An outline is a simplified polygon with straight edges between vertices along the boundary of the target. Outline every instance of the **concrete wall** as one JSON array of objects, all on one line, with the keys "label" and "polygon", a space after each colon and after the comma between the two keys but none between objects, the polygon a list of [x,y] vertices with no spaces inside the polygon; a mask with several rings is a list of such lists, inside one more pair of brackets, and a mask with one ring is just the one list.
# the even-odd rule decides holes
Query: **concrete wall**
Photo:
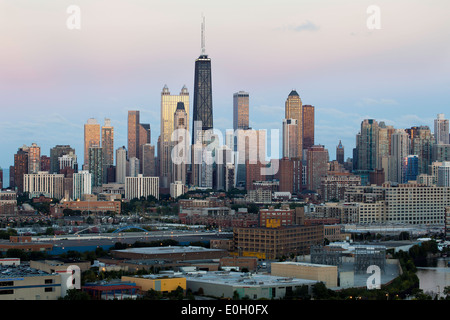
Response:
[{"label": "concrete wall", "polygon": [[[9,279],[2,279],[5,285],[0,288],[1,295],[0,296],[0,300],[57,300],[61,295],[61,277],[58,275],[52,275],[44,276],[38,275],[40,276],[26,276],[22,278],[15,278],[11,279],[12,285],[9,285],[4,282],[10,282]],[[12,290],[12,294],[8,293]]]},{"label": "concrete wall", "polygon": [[275,276],[287,277],[291,277],[303,279],[314,280],[325,283],[327,287],[336,287],[338,284],[338,270],[337,266],[332,266],[312,264],[302,263],[292,263],[271,263],[271,274]]}]

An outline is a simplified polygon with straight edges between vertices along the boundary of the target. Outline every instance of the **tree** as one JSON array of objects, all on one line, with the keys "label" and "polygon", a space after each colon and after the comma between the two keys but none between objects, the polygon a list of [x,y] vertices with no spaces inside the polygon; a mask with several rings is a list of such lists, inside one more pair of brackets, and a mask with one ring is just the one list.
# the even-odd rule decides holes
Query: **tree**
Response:
[{"label": "tree", "polygon": [[66,296],[62,298],[59,299],[61,300],[91,300],[91,298],[89,294],[83,291],[76,289],[68,289],[67,292]]},{"label": "tree", "polygon": [[293,294],[293,298],[295,298],[303,300],[309,300],[311,299],[311,295],[309,293],[309,289],[307,285],[303,285],[300,287],[296,288]]},{"label": "tree", "polygon": [[321,300],[326,300],[331,298],[334,296],[334,292],[326,287],[326,285],[322,282],[318,282],[312,286],[312,292],[314,299]]},{"label": "tree", "polygon": [[259,213],[259,206],[253,203],[249,203],[251,204],[248,204],[248,213],[252,213],[257,214]]},{"label": "tree", "polygon": [[6,253],[6,257],[9,258],[18,258],[22,261],[26,261],[28,260],[28,256],[27,255],[23,250],[19,249],[8,249]]},{"label": "tree", "polygon": [[157,291],[153,289],[150,289],[143,295],[141,299],[146,300],[160,300],[161,298],[161,294]]},{"label": "tree", "polygon": [[446,288],[445,286],[443,292],[446,297],[445,298],[446,300],[450,300],[450,286],[446,286]]},{"label": "tree", "polygon": [[5,231],[0,231],[0,239],[4,239],[9,240],[11,236],[17,236],[17,230],[10,228],[9,228]]},{"label": "tree", "polygon": [[183,300],[184,296],[184,289],[182,287],[178,286],[176,289],[168,293],[168,298],[171,300]]}]

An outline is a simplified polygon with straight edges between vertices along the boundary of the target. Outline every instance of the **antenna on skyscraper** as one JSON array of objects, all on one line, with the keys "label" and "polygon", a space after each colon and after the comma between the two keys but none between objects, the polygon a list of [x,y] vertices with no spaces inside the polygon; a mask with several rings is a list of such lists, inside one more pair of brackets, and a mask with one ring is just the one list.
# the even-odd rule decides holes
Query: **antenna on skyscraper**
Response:
[{"label": "antenna on skyscraper", "polygon": [[201,33],[201,45],[202,55],[206,54],[205,53],[205,18],[202,12],[202,16]]}]

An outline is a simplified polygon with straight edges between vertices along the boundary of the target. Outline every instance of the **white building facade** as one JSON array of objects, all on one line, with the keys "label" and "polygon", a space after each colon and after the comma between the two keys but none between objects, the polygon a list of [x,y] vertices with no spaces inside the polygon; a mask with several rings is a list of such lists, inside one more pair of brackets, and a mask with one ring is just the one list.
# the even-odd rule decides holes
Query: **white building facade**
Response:
[{"label": "white building facade", "polygon": [[129,200],[137,198],[139,199],[142,197],[154,196],[155,198],[159,199],[159,177],[144,177],[141,173],[136,177],[126,177],[125,182],[125,198]]}]

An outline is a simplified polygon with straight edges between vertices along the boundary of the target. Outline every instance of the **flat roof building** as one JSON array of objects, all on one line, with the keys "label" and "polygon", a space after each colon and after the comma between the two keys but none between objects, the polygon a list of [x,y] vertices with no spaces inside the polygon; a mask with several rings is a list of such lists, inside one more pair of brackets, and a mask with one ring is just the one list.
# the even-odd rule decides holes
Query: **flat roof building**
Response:
[{"label": "flat roof building", "polygon": [[285,261],[287,262],[277,262],[271,263],[271,274],[274,276],[290,277],[313,280],[324,283],[328,287],[338,287],[338,266],[309,263],[295,262]]},{"label": "flat roof building", "polygon": [[4,266],[0,266],[0,281],[1,285],[0,290],[0,300],[57,300],[61,295],[61,276],[58,274],[50,274],[43,271],[32,268],[26,265],[21,265],[15,266],[8,265]]},{"label": "flat roof building", "polygon": [[240,298],[248,297],[253,300],[264,298],[267,299],[282,299],[287,295],[293,292],[304,285],[310,287],[318,281],[312,280],[273,276],[265,274],[254,274],[235,272],[230,272],[218,271],[212,272],[199,273],[191,275],[186,275],[187,289],[195,293],[202,289],[204,295],[212,296],[216,297],[233,298],[237,295]]}]

